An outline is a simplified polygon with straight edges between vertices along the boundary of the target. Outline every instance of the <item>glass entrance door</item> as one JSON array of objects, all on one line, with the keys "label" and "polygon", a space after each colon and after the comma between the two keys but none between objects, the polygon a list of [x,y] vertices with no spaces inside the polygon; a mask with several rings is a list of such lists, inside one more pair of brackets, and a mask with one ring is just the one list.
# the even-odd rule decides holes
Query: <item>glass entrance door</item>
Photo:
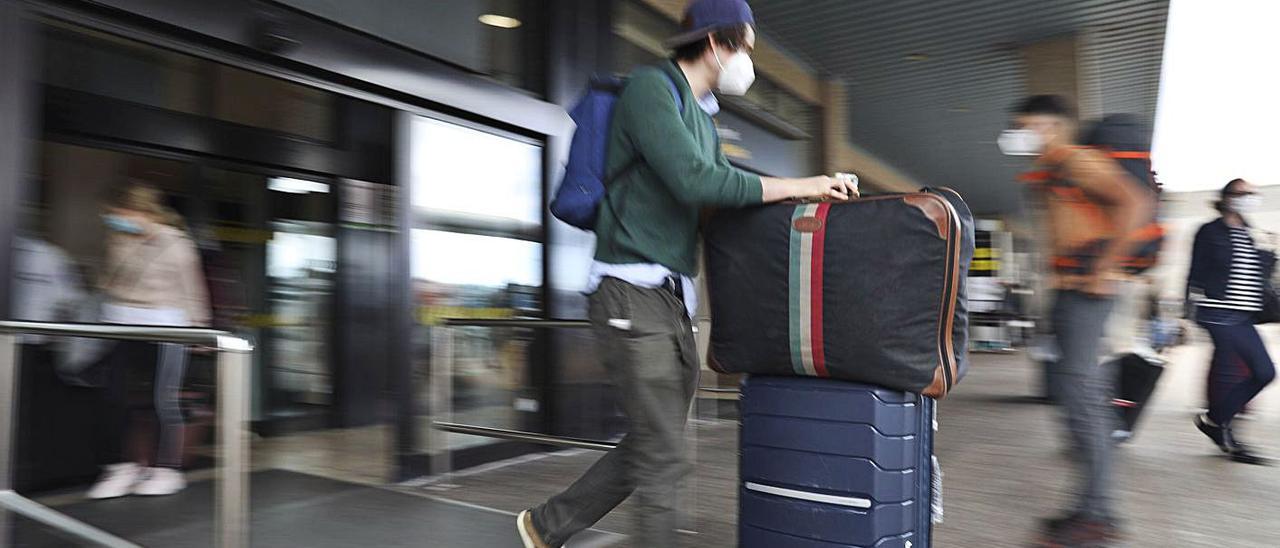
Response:
[{"label": "glass entrance door", "polygon": [[271,336],[271,361],[268,367],[266,384],[271,390],[268,412],[279,419],[325,416],[333,402],[333,381],[330,343],[336,267],[336,241],[332,219],[333,204],[330,184],[290,178],[272,178],[267,181],[271,205],[270,240],[267,244],[267,306]]}]

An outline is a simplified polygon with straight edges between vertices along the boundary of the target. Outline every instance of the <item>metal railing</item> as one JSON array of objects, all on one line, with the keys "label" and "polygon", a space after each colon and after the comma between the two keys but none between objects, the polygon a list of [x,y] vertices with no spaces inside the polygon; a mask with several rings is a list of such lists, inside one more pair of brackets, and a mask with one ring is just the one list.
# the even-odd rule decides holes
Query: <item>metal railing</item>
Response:
[{"label": "metal railing", "polygon": [[62,336],[186,344],[210,347],[217,351],[217,402],[218,470],[215,489],[216,525],[216,545],[224,548],[248,546],[249,534],[248,432],[245,428],[248,411],[249,365],[253,349],[248,341],[226,332],[208,329],[138,326],[5,321],[0,323],[0,515],[0,539],[6,539],[10,533],[8,513],[15,513],[85,541],[109,547],[137,547],[133,543],[25,498],[13,490],[16,419],[20,356],[18,335]]},{"label": "metal railing", "polygon": [[570,438],[519,430],[498,428],[453,422],[452,389],[454,334],[457,328],[507,328],[544,330],[549,329],[584,329],[592,327],[590,322],[581,320],[499,319],[473,319],[451,318],[441,320],[440,324],[432,330],[432,352],[429,387],[431,392],[428,403],[432,434],[428,436],[427,451],[433,461],[432,470],[451,470],[451,455],[446,433],[454,433],[499,439],[522,441],[551,446],[606,451],[616,445],[607,441]]},{"label": "metal railing", "polygon": [[591,327],[591,322],[584,320],[551,320],[529,319],[443,319],[440,324],[445,327],[495,327],[541,329],[583,329]]},{"label": "metal railing", "polygon": [[436,430],[500,439],[529,442],[534,444],[592,450],[607,451],[616,447],[616,443],[578,438],[546,435],[523,431],[437,421],[432,424]]}]

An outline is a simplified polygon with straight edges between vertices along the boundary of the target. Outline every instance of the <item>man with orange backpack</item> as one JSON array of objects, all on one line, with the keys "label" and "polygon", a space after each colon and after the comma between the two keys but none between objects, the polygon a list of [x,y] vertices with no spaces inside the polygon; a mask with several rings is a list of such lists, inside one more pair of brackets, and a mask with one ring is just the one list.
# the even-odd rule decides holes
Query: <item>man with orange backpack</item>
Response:
[{"label": "man with orange backpack", "polygon": [[1155,194],[1101,149],[1078,146],[1076,139],[1077,121],[1073,110],[1061,96],[1040,95],[1028,98],[1014,109],[1014,128],[1004,132],[997,143],[1006,155],[1034,157],[1039,173],[1032,178],[1044,205],[1052,276],[1051,285],[1056,292],[1051,318],[1060,358],[1051,364],[1049,379],[1056,400],[1064,409],[1082,476],[1076,507],[1064,517],[1045,521],[1041,546],[1105,546],[1120,535],[1111,494],[1111,433],[1117,419],[1109,401],[1114,378],[1099,362],[1102,338],[1112,310],[1116,284],[1126,273],[1150,264],[1155,254],[1140,251],[1150,236],[1142,230],[1154,220]]}]

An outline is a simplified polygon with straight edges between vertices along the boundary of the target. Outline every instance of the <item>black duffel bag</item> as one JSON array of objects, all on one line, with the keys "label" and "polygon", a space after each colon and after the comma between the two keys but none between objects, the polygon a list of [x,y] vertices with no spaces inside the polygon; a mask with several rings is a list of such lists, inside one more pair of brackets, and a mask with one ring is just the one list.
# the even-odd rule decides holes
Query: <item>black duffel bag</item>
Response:
[{"label": "black duffel bag", "polygon": [[839,203],[781,204],[716,212],[704,233],[712,324],[709,365],[719,372],[827,377],[878,385],[942,398],[967,371],[968,314],[965,293],[967,272],[975,249],[972,213],[958,194],[948,189],[927,189],[918,193],[877,196]]}]

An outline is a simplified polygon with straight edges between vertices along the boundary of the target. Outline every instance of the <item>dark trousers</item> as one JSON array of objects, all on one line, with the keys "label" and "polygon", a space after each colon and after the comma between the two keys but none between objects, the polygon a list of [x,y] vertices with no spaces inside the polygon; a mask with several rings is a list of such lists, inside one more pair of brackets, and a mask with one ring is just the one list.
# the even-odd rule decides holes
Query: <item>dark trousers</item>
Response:
[{"label": "dark trousers", "polygon": [[[111,351],[104,365],[107,369],[103,388],[98,433],[99,462],[103,465],[143,460],[157,467],[180,468],[182,463],[184,424],[180,403],[180,393],[187,361],[186,350],[182,345],[149,343],[136,341],[120,341]],[[139,435],[141,425],[151,422],[154,416],[154,453],[150,455],[130,455],[126,448],[129,440]]]},{"label": "dark trousers", "polygon": [[1071,291],[1062,291],[1057,294],[1053,311],[1053,324],[1061,358],[1050,364],[1049,379],[1055,400],[1064,410],[1081,474],[1076,509],[1091,517],[1104,519],[1113,517],[1111,489],[1112,445],[1110,436],[1118,421],[1110,402],[1114,388],[1114,374],[1100,363],[1101,340],[1113,305],[1113,300]]},{"label": "dark trousers", "polygon": [[[1210,369],[1210,403],[1209,418],[1216,424],[1229,425],[1234,417],[1276,377],[1274,365],[1255,327],[1249,323],[1227,325],[1202,323],[1203,327],[1208,330],[1214,343],[1213,362]],[[1249,375],[1238,374],[1241,362],[1248,369]]]},{"label": "dark trousers", "polygon": [[533,524],[548,545],[559,547],[575,534],[588,528],[634,493],[638,510],[635,547],[676,547],[678,484],[690,469],[685,450],[685,429],[689,406],[696,389],[699,365],[692,325],[682,302],[669,290],[640,288],[608,277],[591,297],[589,313],[601,358],[618,392],[620,403],[629,421],[628,435],[569,488],[533,510]]}]

